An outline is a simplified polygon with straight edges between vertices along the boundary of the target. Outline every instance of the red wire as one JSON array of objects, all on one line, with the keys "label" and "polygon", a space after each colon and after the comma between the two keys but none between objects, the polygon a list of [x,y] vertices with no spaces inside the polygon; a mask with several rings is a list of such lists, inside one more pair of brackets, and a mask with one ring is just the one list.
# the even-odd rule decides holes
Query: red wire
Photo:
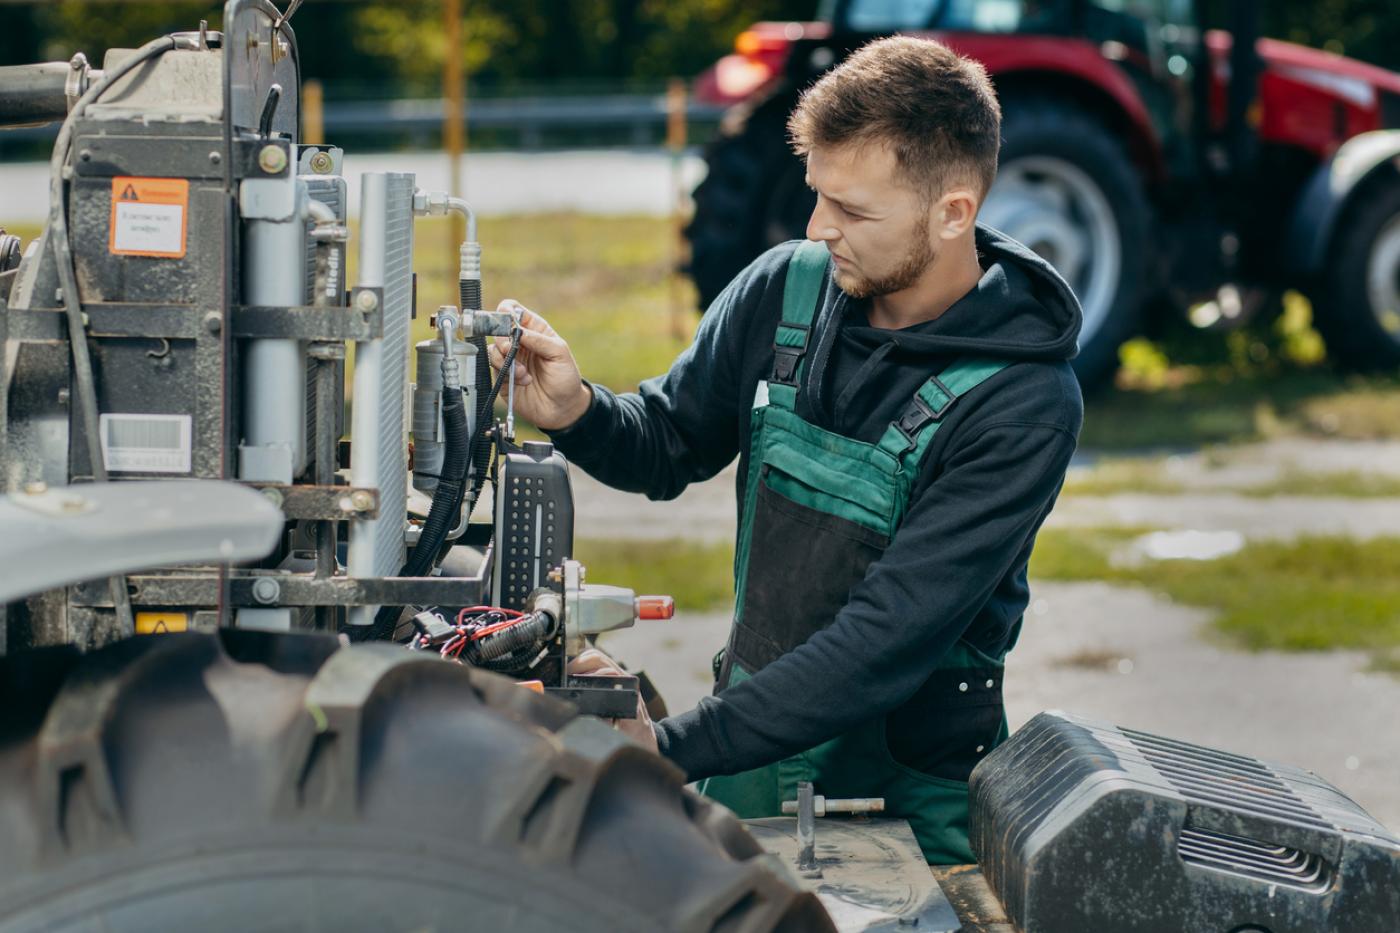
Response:
[{"label": "red wire", "polygon": [[518,613],[519,617],[505,620],[485,627],[473,633],[470,638],[474,641],[504,629],[520,623],[526,619],[523,615]]},{"label": "red wire", "polygon": [[515,610],[497,607],[483,606],[474,606],[461,609],[457,615],[456,622],[459,625],[463,624],[464,617],[469,614],[491,612],[495,612],[507,615],[513,617],[522,617],[525,613]]}]

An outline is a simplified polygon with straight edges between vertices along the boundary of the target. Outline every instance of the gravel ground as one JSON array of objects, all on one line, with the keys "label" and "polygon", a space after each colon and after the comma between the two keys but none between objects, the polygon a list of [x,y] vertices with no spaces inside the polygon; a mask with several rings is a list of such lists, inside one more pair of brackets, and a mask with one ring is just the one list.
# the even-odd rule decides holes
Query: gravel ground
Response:
[{"label": "gravel ground", "polygon": [[[1400,829],[1400,732],[1393,723],[1400,704],[1400,677],[1366,671],[1367,656],[1353,652],[1310,653],[1242,652],[1217,643],[1206,630],[1209,612],[1172,603],[1143,590],[1097,583],[1034,583],[1033,600],[1021,642],[1009,660],[1007,706],[1013,729],[1042,710],[1056,708],[1152,732],[1311,769],[1352,796],[1384,824]],[[1140,525],[1160,528],[1239,531],[1246,537],[1278,539],[1307,534],[1400,535],[1400,501],[1391,499],[1257,498],[1215,491],[1177,495],[1125,495],[1065,498],[1050,519],[1052,526]],[[589,537],[728,539],[734,530],[733,469],[665,504],[605,489],[582,475],[575,479],[579,531]],[[1287,441],[1187,456],[1173,462],[1171,479],[1196,476],[1212,487],[1266,483],[1287,471],[1351,471],[1400,474],[1400,444]],[[710,689],[709,661],[726,637],[729,613],[682,614],[677,619],[607,636],[604,647],[651,673],[674,711],[690,707]]]}]

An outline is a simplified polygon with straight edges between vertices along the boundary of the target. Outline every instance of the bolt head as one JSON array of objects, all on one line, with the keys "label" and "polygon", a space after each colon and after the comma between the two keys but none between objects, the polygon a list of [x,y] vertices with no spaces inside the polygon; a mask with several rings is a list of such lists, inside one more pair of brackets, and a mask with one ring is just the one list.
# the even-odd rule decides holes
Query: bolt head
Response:
[{"label": "bolt head", "polygon": [[47,484],[41,481],[25,483],[23,490],[27,495],[40,495],[45,493],[48,489]]},{"label": "bolt head", "polygon": [[351,494],[350,499],[351,504],[354,510],[362,512],[371,509],[374,504],[373,497],[367,490],[356,490]]},{"label": "bolt head", "polygon": [[262,577],[253,582],[253,596],[259,603],[268,604],[276,601],[280,594],[280,585],[276,580],[269,577]]},{"label": "bolt head", "polygon": [[274,506],[281,507],[284,501],[284,495],[280,490],[273,488],[266,488],[262,490],[263,494]]},{"label": "bolt head", "polygon": [[309,161],[309,165],[313,172],[320,174],[328,174],[334,169],[334,161],[332,157],[329,153],[322,151],[318,151],[312,155]]},{"label": "bolt head", "polygon": [[222,329],[222,315],[217,312],[211,312],[204,317],[203,321],[206,331],[212,335],[216,335],[220,333]]},{"label": "bolt head", "polygon": [[259,151],[258,160],[259,167],[268,174],[279,174],[287,168],[287,155],[284,149],[274,144],[267,144]]},{"label": "bolt head", "polygon": [[372,313],[378,306],[378,297],[374,292],[367,290],[362,290],[356,293],[355,300],[355,305],[357,309],[364,313]]}]

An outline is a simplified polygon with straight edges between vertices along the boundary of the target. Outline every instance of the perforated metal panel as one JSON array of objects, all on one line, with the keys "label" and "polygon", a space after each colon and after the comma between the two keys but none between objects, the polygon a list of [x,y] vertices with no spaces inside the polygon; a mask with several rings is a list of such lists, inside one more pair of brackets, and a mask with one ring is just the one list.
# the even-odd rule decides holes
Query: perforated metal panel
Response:
[{"label": "perforated metal panel", "polygon": [[[383,338],[356,344],[352,410],[352,479],[355,485],[377,486],[380,492],[379,518],[352,524],[347,568],[351,576],[396,576],[405,558],[404,529],[407,487],[407,465],[404,416],[406,402],[410,315],[412,311],[413,196],[416,178],[410,173],[375,173],[363,175],[361,192],[359,286],[383,288]],[[359,607],[350,612],[350,624],[370,624],[378,607]]]}]

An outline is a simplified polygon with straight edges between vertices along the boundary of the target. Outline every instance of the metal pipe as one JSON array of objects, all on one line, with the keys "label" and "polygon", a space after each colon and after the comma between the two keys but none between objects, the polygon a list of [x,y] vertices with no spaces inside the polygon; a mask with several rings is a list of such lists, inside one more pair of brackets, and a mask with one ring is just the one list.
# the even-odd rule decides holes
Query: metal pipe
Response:
[{"label": "metal pipe", "polygon": [[0,126],[44,123],[63,119],[77,100],[92,84],[101,79],[103,72],[91,70],[85,57],[80,53],[68,62],[52,62],[0,67]]},{"label": "metal pipe", "polygon": [[[238,454],[240,479],[288,483],[306,467],[306,407],[303,401],[306,383],[306,358],[303,344],[298,340],[266,339],[248,341],[243,354],[243,442]],[[283,179],[262,179],[242,181],[242,203],[244,207],[243,265],[244,301],[250,305],[285,307],[302,305],[306,296],[305,222],[309,214],[306,186],[293,175]],[[276,188],[284,188],[273,196],[266,193]],[[250,193],[255,186],[260,193],[256,197]]]}]

